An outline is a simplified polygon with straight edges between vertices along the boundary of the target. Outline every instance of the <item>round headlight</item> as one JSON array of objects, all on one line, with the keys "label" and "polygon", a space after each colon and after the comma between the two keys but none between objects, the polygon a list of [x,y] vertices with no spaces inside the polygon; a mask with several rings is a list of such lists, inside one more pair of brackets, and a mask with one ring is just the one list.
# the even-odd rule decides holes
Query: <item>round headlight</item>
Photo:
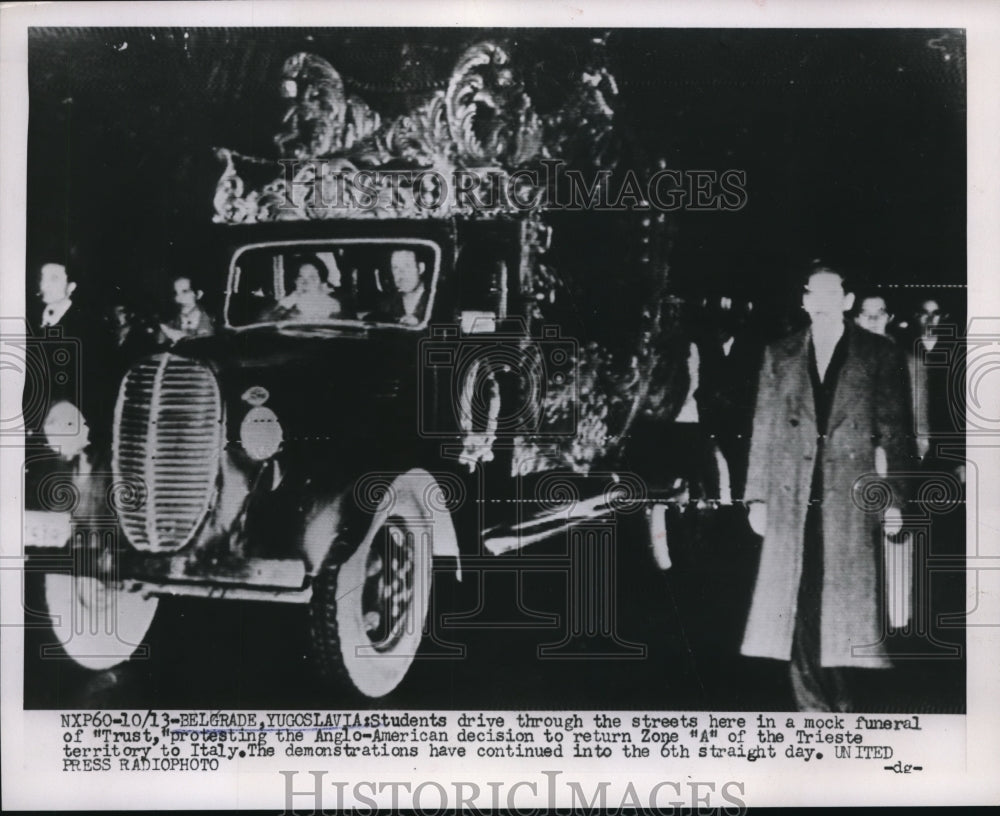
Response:
[{"label": "round headlight", "polygon": [[43,428],[46,442],[50,449],[58,453],[67,460],[71,460],[84,450],[89,443],[89,428],[83,415],[72,402],[60,400],[51,405],[44,422]]},{"label": "round headlight", "polygon": [[271,409],[263,406],[255,406],[247,413],[242,422],[240,430],[240,439],[244,449],[251,458],[258,460],[264,460],[269,458],[277,452],[283,440],[283,431],[277,416]]}]

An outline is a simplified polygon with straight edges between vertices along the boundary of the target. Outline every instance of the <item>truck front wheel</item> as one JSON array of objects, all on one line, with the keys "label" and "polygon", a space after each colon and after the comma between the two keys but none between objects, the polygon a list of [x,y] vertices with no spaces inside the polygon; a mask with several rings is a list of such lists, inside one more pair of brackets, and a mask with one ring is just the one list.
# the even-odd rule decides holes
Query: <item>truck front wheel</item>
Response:
[{"label": "truck front wheel", "polygon": [[330,681],[346,682],[367,696],[375,698],[389,694],[402,681],[416,656],[429,610],[432,572],[432,542],[434,513],[419,496],[396,495],[389,513],[377,513],[368,533],[353,554],[341,563],[325,563],[314,581],[311,611],[312,642],[321,674]]}]

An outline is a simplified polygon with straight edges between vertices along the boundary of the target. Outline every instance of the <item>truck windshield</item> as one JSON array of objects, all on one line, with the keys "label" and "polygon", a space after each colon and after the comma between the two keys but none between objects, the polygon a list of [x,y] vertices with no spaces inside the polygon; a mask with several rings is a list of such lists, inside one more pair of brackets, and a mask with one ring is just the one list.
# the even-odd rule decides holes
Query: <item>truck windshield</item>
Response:
[{"label": "truck windshield", "polygon": [[428,319],[437,285],[441,254],[439,246],[431,241],[416,239],[336,239],[338,240],[260,244],[243,247],[233,257],[226,300],[227,325],[241,327],[293,322],[307,324],[355,324],[422,328]]}]

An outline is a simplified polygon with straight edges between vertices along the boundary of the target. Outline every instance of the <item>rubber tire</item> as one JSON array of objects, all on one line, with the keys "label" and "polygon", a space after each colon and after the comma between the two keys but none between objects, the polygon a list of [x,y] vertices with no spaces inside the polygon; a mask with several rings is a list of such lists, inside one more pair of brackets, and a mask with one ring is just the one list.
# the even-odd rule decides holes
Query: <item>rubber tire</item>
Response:
[{"label": "rubber tire", "polygon": [[54,634],[68,657],[84,668],[95,671],[107,670],[129,660],[142,645],[142,641],[152,625],[158,605],[158,597],[145,598],[138,593],[114,588],[97,578],[63,573],[47,573],[44,577],[44,598]]},{"label": "rubber tire", "polygon": [[[311,635],[314,655],[321,676],[333,686],[353,688],[370,698],[382,697],[393,691],[402,681],[416,656],[429,610],[432,573],[432,555],[429,543],[421,533],[406,522],[407,517],[432,521],[433,513],[410,499],[383,520],[376,519],[359,547],[341,564],[325,563],[315,579],[310,610]],[[413,600],[407,612],[409,618],[404,632],[392,647],[376,653],[365,630],[361,601],[368,557],[384,526],[390,521],[411,533],[415,542]]]}]

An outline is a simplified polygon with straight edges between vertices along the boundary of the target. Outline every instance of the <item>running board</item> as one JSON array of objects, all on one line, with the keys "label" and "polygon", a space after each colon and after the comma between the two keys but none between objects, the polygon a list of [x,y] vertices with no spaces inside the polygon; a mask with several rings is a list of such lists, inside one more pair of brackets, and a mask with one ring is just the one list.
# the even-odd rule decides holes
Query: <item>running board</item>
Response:
[{"label": "running board", "polygon": [[186,556],[175,556],[168,559],[167,569],[154,575],[133,575],[123,580],[129,586],[147,595],[188,596],[208,598],[275,601],[297,603],[308,602],[312,591],[306,587],[306,570],[304,562],[298,559],[274,559],[252,558],[240,561],[228,567],[222,564],[208,564],[193,562]]},{"label": "running board", "polygon": [[169,558],[169,570],[164,577],[171,581],[210,581],[215,583],[284,589],[302,589],[305,583],[306,571],[304,562],[300,559],[275,559],[253,558],[235,560],[230,566],[224,562],[214,563],[204,563],[185,556],[177,556]]},{"label": "running board", "polygon": [[205,598],[203,599],[254,601],[300,604],[309,603],[312,597],[312,589],[298,589],[294,590],[243,586],[219,586],[204,584],[158,583],[130,579],[123,582],[124,590],[141,593],[144,597],[163,597],[168,596]]}]

